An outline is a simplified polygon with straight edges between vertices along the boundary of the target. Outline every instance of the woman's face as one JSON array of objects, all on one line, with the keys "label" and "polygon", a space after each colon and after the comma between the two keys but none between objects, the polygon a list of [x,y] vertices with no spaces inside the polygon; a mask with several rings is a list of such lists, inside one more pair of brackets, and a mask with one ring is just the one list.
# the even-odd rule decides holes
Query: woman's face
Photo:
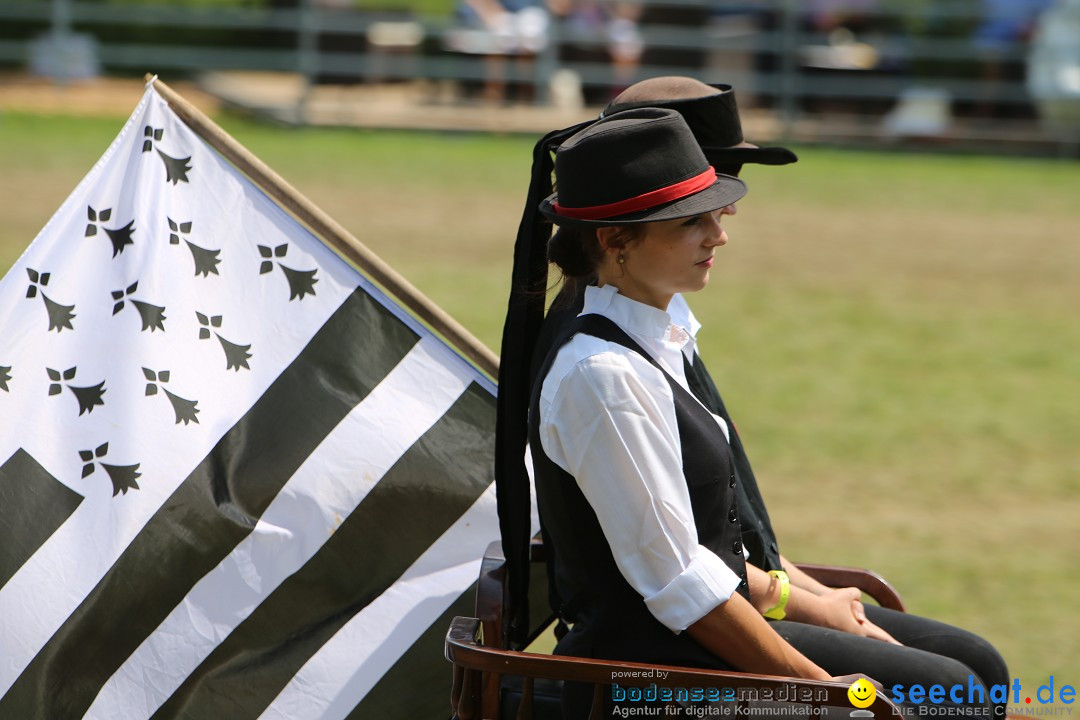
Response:
[{"label": "woman's face", "polygon": [[735,215],[736,208],[734,204],[718,210],[680,219],[645,224],[643,236],[621,250],[624,262],[618,263],[618,250],[610,249],[600,275],[601,282],[615,285],[623,295],[666,311],[673,294],[699,291],[707,285],[715,248],[726,244],[728,238],[720,223],[724,215]]}]

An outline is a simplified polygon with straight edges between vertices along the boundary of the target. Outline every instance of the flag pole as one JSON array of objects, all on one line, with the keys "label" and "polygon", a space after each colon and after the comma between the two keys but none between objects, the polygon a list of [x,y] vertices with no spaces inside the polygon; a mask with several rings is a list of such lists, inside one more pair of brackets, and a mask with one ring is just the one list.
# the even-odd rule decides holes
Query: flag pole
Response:
[{"label": "flag pole", "polygon": [[153,82],[156,90],[187,125],[286,209],[398,299],[421,320],[452,343],[481,370],[494,379],[498,374],[498,358],[495,353],[377,256],[360,241],[303,195],[208,117],[154,75],[148,73],[145,77],[147,84]]}]

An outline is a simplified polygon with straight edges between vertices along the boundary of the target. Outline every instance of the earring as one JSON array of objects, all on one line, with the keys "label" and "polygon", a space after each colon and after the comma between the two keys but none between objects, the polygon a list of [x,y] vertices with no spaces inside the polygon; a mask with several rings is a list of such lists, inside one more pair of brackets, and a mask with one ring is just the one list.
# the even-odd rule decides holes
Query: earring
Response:
[{"label": "earring", "polygon": [[626,259],[625,255],[621,253],[619,253],[616,258],[616,262],[621,265],[625,263]]}]

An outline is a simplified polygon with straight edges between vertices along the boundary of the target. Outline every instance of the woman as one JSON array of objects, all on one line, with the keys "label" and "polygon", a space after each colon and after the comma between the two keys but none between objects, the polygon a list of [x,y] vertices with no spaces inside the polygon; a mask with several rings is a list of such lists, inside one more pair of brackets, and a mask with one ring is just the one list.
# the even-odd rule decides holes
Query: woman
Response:
[{"label": "woman", "polygon": [[[597,275],[599,286],[586,289],[584,313],[570,326],[566,342],[548,356],[534,391],[530,427],[538,500],[546,538],[551,547],[563,615],[575,624],[556,651],[571,655],[724,668],[823,680],[831,676],[780,638],[750,603],[735,505],[734,474],[726,427],[688,392],[680,355],[689,335],[671,324],[665,310],[675,293],[700,291],[707,283],[715,250],[728,240],[720,224],[746,192],[742,181],[714,173],[681,117],[671,110],[641,109],[616,114],[595,123],[563,143],[555,157],[559,192],[541,203],[541,212],[561,227],[549,246],[549,255],[569,278]],[[589,697],[575,698],[570,690],[566,717],[584,717]]]},{"label": "woman", "polygon": [[[964,663],[923,650],[903,647],[865,618],[856,590],[830,591],[815,601],[789,604],[785,573],[766,573],[745,563],[736,498],[736,477],[726,424],[689,392],[682,356],[692,337],[667,312],[675,295],[704,288],[716,249],[727,242],[720,223],[746,191],[738,179],[715,174],[680,116],[672,111],[647,108],[614,114],[577,133],[561,146],[555,160],[559,191],[541,204],[540,211],[560,228],[549,244],[549,257],[568,279],[597,277],[597,287],[586,288],[583,314],[573,321],[540,368],[530,410],[530,435],[538,502],[554,573],[560,616],[573,622],[573,630],[559,642],[558,653],[610,659],[723,668],[817,679],[863,671],[890,684],[965,684],[972,672]],[[567,717],[585,717],[589,694],[571,686],[564,695]],[[764,617],[783,618],[786,611],[791,621],[765,623]]]}]

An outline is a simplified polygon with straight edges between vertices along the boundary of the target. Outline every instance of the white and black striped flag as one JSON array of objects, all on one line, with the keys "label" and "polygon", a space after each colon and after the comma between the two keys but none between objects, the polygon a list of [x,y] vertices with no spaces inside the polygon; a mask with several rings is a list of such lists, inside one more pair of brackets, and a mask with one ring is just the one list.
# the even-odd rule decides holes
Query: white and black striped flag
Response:
[{"label": "white and black striped flag", "polygon": [[152,84],[115,141],[0,284],[0,718],[194,719],[447,717],[450,667],[442,658],[442,639],[454,614],[469,615],[481,553],[498,531],[491,479],[495,388],[485,377],[323,244],[204,142],[170,108]]}]

